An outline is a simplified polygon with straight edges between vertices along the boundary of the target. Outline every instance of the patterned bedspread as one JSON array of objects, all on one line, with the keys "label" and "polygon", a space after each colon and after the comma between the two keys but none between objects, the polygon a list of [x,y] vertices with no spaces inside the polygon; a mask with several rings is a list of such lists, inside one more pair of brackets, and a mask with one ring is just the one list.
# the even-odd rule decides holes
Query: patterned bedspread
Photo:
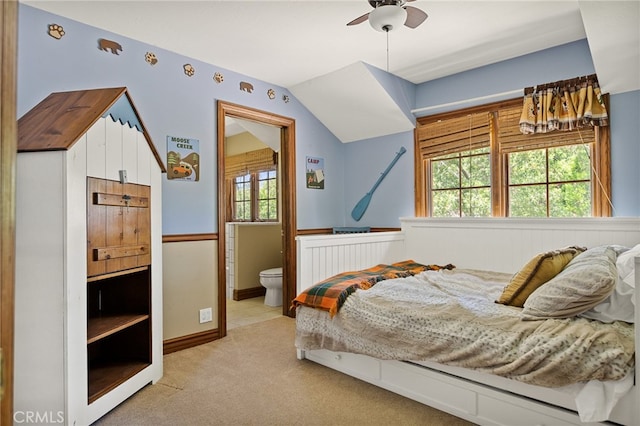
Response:
[{"label": "patterned bedspread", "polygon": [[366,290],[380,281],[396,278],[402,278],[414,275],[427,270],[451,269],[455,267],[450,264],[445,266],[433,265],[425,265],[409,260],[388,264],[380,264],[373,267],[361,270],[341,273],[328,278],[305,290],[293,300],[292,308],[302,305],[328,311],[331,317],[336,314],[348,296],[358,289]]},{"label": "patterned bedspread", "polygon": [[634,368],[634,329],[632,324],[617,322],[610,324],[580,318],[521,321],[519,308],[493,303],[511,276],[506,274],[466,270],[424,271],[412,277],[382,281],[367,290],[356,290],[347,298],[338,314],[331,318],[326,311],[301,306],[297,308],[296,347],[303,350],[324,349],[364,354],[381,359],[431,361],[473,369],[536,385],[555,387],[592,380],[620,380]]}]

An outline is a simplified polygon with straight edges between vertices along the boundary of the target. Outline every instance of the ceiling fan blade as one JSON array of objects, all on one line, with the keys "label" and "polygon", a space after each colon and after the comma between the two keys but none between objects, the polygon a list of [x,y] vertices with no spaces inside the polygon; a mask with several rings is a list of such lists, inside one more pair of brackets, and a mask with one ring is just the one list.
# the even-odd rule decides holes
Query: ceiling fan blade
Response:
[{"label": "ceiling fan blade", "polygon": [[429,15],[420,9],[410,6],[405,6],[407,13],[407,17],[404,25],[410,28],[415,28],[425,21]]},{"label": "ceiling fan blade", "polygon": [[368,17],[369,13],[367,13],[353,20],[346,24],[348,26],[356,25],[368,20]]}]

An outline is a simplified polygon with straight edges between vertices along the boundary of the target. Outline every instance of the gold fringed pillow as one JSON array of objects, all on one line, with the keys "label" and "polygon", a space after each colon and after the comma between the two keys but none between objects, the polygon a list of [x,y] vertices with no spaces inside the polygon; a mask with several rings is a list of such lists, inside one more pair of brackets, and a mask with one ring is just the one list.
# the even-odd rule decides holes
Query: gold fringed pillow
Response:
[{"label": "gold fringed pillow", "polygon": [[507,305],[518,307],[523,307],[524,303],[529,296],[538,288],[561,272],[566,265],[577,255],[586,250],[586,248],[572,246],[565,248],[538,254],[523,266],[524,267],[514,275],[496,302]]}]

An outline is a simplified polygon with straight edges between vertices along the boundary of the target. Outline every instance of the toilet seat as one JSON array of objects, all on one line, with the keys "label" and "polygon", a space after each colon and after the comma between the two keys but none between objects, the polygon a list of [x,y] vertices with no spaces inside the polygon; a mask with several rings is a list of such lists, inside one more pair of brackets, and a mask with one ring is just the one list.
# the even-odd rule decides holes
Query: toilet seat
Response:
[{"label": "toilet seat", "polygon": [[279,268],[273,268],[261,271],[259,275],[262,277],[275,277],[282,276],[282,267],[277,267]]}]

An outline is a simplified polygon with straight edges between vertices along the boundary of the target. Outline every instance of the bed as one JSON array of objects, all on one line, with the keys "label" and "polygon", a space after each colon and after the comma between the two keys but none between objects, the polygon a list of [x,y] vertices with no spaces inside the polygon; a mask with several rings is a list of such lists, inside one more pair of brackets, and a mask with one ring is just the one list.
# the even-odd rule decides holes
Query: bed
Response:
[{"label": "bed", "polygon": [[[332,313],[329,308],[314,309],[311,302],[298,304],[296,343],[299,358],[311,360],[479,424],[639,424],[635,343],[638,339],[633,317],[607,324],[591,318],[565,318],[541,319],[540,303],[523,308],[495,302],[500,299],[514,275],[541,253],[555,252],[557,248],[579,250],[554,273],[565,280],[575,278],[576,264],[592,264],[604,259],[601,270],[611,275],[611,265],[624,251],[627,264],[635,262],[635,252],[626,250],[640,243],[640,220],[634,218],[517,220],[509,219],[470,219],[460,220],[403,218],[402,231],[352,236],[307,236],[298,238],[298,293],[315,283],[346,271],[368,270],[370,265],[389,266],[381,274],[365,277],[366,289],[349,291]],[[451,296],[467,304],[450,315],[436,305]],[[428,265],[430,270],[402,273],[401,259],[412,259],[412,264]],[[419,323],[432,324],[437,334],[424,334],[414,326]],[[454,349],[452,339],[466,340],[473,350]],[[551,338],[532,333],[542,324],[552,330]],[[592,350],[597,359],[578,358],[575,353],[587,354]],[[419,309],[418,300],[431,303],[431,309]],[[466,317],[467,311],[478,311],[482,319]],[[473,323],[470,333],[461,333],[464,323]],[[603,303],[600,297],[588,311],[598,310]],[[597,291],[613,294],[611,283]],[[567,351],[577,342],[585,343],[578,351]],[[516,347],[515,342],[528,341],[526,350]],[[497,314],[507,321],[494,328]],[[530,299],[549,300],[547,295]],[[522,319],[523,311],[529,315],[528,321]],[[489,339],[481,340],[478,335],[488,335]]]}]

